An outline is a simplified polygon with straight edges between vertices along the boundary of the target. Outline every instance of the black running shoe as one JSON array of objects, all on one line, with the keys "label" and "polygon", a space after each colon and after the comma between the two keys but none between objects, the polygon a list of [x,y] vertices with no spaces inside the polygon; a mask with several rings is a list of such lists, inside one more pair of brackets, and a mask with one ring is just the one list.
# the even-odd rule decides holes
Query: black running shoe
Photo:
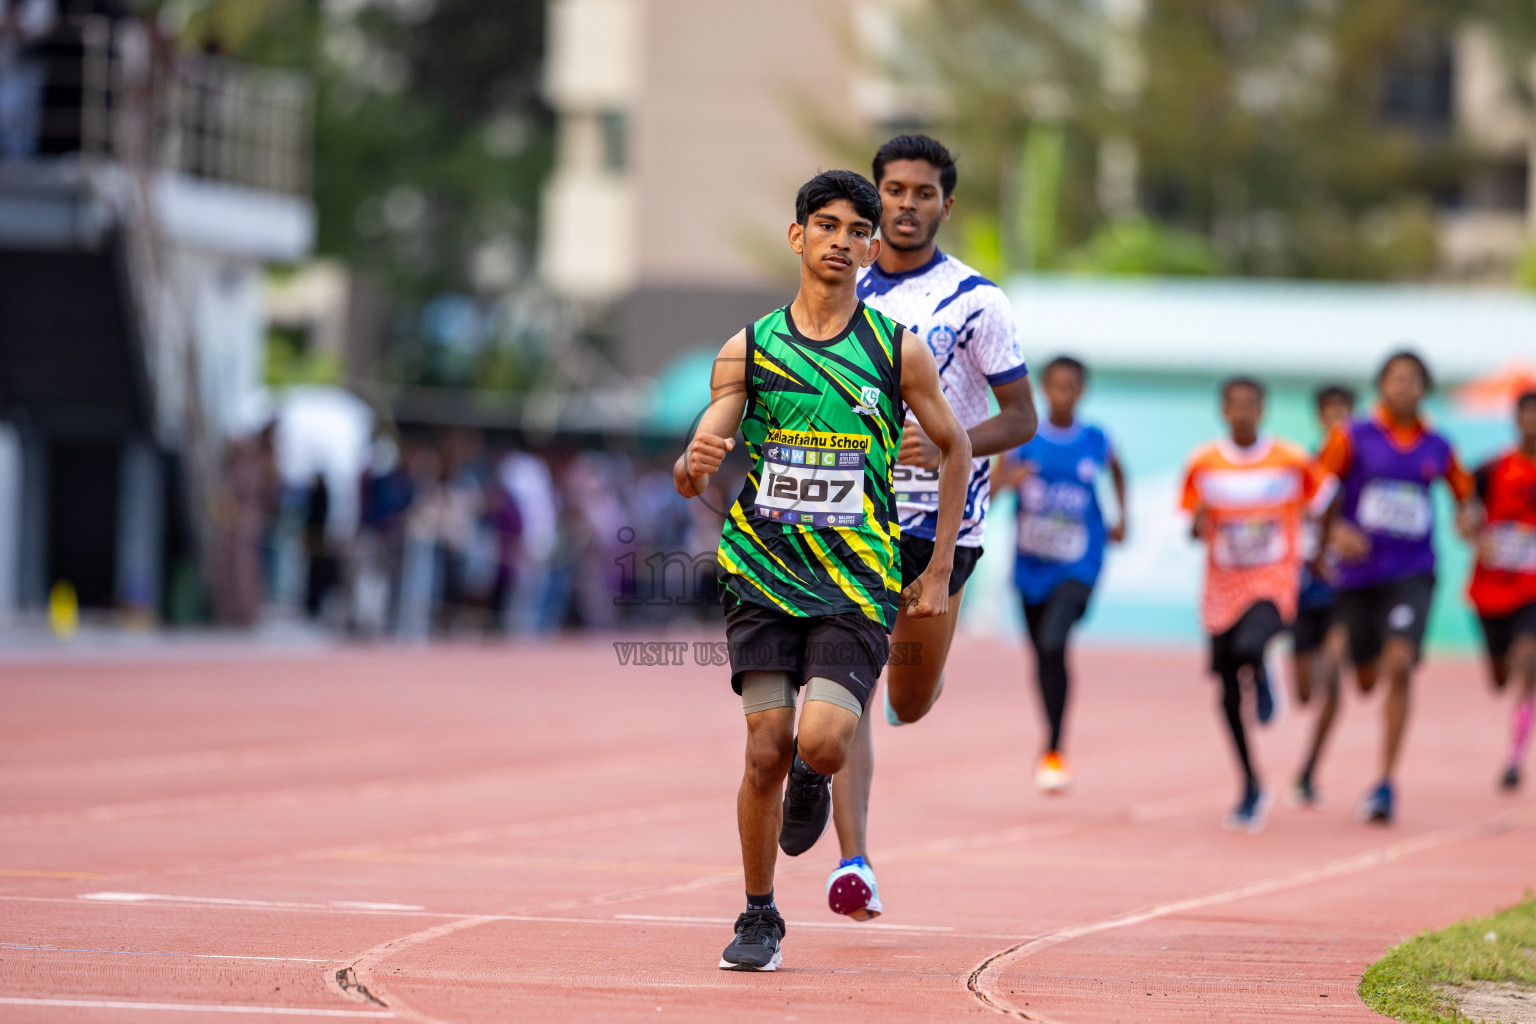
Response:
[{"label": "black running shoe", "polygon": [[1519,789],[1521,782],[1521,774],[1519,766],[1515,765],[1511,765],[1506,770],[1501,779],[1500,785],[1502,790],[1509,791],[1515,791]]},{"label": "black running shoe", "polygon": [[796,753],[786,784],[779,846],[788,856],[797,856],[809,850],[821,837],[830,819],[831,809],[831,776],[819,774],[813,770]]},{"label": "black running shoe", "polygon": [[739,916],[735,925],[736,936],[724,951],[718,967],[724,970],[773,972],[783,962],[779,944],[786,930],[785,921],[774,909],[747,910]]}]

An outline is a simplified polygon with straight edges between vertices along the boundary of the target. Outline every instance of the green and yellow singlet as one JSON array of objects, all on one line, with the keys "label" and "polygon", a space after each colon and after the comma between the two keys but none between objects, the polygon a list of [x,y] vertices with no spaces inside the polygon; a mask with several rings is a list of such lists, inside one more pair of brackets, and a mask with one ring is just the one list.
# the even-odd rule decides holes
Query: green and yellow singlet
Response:
[{"label": "green and yellow singlet", "polygon": [[845,331],[829,341],[816,341],[799,333],[786,306],[747,327],[746,407],[741,428],[753,466],[723,528],[718,557],[724,584],[737,599],[805,618],[856,612],[891,628],[901,585],[896,567],[898,530],[891,474],[901,440],[900,325],[860,303]]}]

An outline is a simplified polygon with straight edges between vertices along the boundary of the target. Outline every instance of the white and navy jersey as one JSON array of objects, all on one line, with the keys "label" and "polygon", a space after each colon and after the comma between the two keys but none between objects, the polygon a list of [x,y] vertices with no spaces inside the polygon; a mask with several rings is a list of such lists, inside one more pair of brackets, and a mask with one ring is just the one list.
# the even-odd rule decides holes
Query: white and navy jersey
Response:
[{"label": "white and navy jersey", "polygon": [[[936,249],[933,259],[919,269],[888,275],[876,264],[861,273],[857,294],[868,305],[908,328],[926,342],[938,362],[943,392],[964,428],[970,429],[990,416],[989,388],[1025,377],[1029,373],[1017,337],[1011,306],[1000,288],[954,257]],[[937,521],[937,471],[897,466],[895,485],[901,531],[931,540],[935,537]],[[974,461],[957,545],[981,546],[990,489],[990,459],[978,456]]]}]

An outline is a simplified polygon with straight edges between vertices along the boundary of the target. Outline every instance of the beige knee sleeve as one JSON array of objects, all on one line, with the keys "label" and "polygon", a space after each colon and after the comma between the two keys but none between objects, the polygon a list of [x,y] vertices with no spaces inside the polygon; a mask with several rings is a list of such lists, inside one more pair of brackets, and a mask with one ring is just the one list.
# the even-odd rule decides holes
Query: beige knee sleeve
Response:
[{"label": "beige knee sleeve", "polygon": [[822,701],[845,708],[861,718],[864,708],[855,695],[841,683],[822,677],[813,677],[806,683],[806,701]]},{"label": "beige knee sleeve", "polygon": [[[788,672],[748,671],[742,674],[742,701],[744,713],[748,715],[781,707],[796,708],[797,690]],[[861,717],[864,709],[853,693],[841,684],[823,677],[814,677],[806,683],[806,701],[822,701],[842,707]]]},{"label": "beige knee sleeve", "polygon": [[769,671],[747,671],[742,673],[741,684],[741,694],[744,713],[748,715],[781,707],[795,708],[797,689],[788,673]]}]

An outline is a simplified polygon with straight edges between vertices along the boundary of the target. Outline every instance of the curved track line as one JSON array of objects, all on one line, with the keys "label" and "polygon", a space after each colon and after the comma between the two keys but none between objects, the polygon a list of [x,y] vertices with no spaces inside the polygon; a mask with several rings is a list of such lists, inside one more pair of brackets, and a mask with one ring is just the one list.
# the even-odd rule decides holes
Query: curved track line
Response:
[{"label": "curved track line", "polygon": [[987,1008],[1017,1019],[1050,1024],[1049,1018],[1031,1015],[1010,1004],[1000,993],[987,984],[986,975],[996,967],[1008,965],[1042,950],[1085,936],[1131,926],[1175,914],[1303,886],[1344,875],[1356,873],[1426,851],[1498,835],[1536,823],[1536,806],[1512,810],[1477,822],[1450,827],[1295,873],[1156,905],[1087,924],[1068,926],[1030,939],[996,953],[980,963],[969,975],[966,988]]},{"label": "curved track line", "polygon": [[348,1000],[370,1003],[390,1010],[397,1017],[427,1024],[448,1024],[390,999],[389,994],[372,975],[371,970],[390,955],[426,942],[498,919],[494,914],[460,919],[442,924],[385,942],[366,951],[346,968],[336,972],[327,972],[326,984]]},{"label": "curved track line", "polygon": [[[467,916],[380,944],[365,951],[340,971],[327,973],[326,984],[350,1000],[364,999],[394,1011],[398,1016],[425,1024],[446,1024],[404,1004],[388,993],[372,971],[391,955],[447,935],[493,922],[660,896],[680,894],[740,880],[740,872],[734,870],[726,874],[708,875],[674,884],[623,889],[525,907],[508,913]],[[1027,839],[1077,831],[1092,824],[1059,817],[972,834],[932,839],[880,853],[882,861],[921,858]],[[823,866],[806,863],[780,867],[779,875],[819,872]],[[610,820],[626,815],[605,813],[588,817]],[[463,834],[478,839],[480,830],[470,830]]]}]

